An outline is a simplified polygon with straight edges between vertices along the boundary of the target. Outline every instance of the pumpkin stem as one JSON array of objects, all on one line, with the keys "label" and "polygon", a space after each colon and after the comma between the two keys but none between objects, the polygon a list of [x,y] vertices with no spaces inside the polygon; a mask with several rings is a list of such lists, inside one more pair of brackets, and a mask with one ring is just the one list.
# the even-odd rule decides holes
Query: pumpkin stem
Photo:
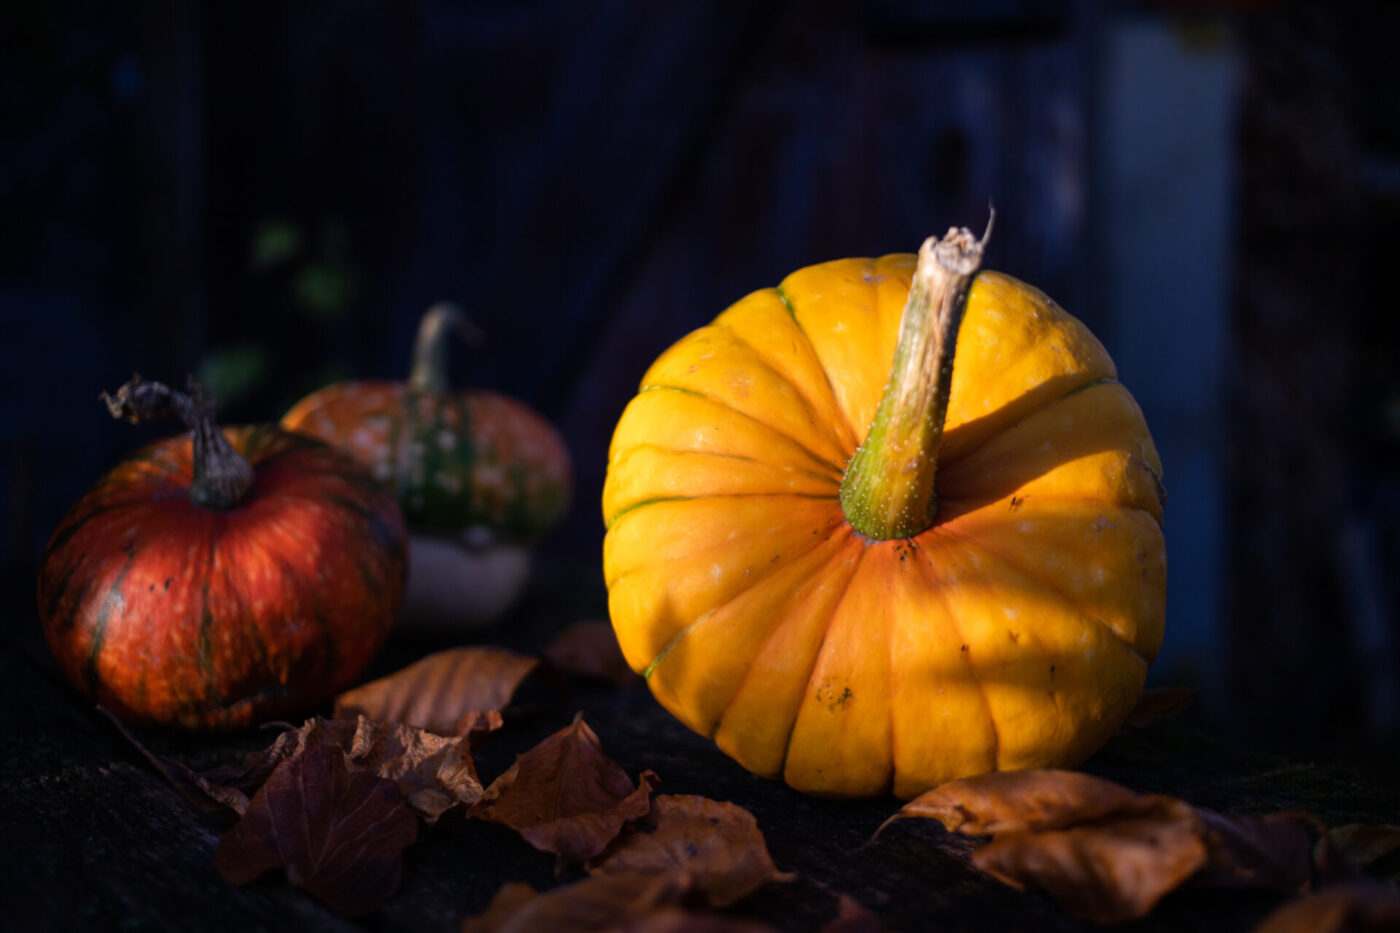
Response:
[{"label": "pumpkin stem", "polygon": [[455,304],[441,302],[430,307],[421,320],[414,347],[408,385],[411,390],[440,395],[449,389],[447,353],[448,333],[453,332],[471,344],[479,343],[482,333]]},{"label": "pumpkin stem", "polygon": [[204,400],[198,383],[191,377],[188,394],[177,391],[161,383],[144,381],[138,374],[111,395],[104,392],[100,396],[113,416],[133,423],[177,417],[191,430],[193,475],[190,491],[190,499],[200,506],[220,510],[230,509],[237,505],[254,482],[254,471],[250,463],[236,451],[216,422],[214,402]]},{"label": "pumpkin stem", "polygon": [[903,314],[891,373],[867,437],[850,461],[840,486],[840,500],[845,516],[855,530],[869,538],[883,540],[913,537],[930,527],[938,511],[934,479],[950,393],[957,335],[973,278],[979,268],[995,215],[993,211],[981,240],[965,228],[952,228],[944,238],[930,237],[922,245]]}]

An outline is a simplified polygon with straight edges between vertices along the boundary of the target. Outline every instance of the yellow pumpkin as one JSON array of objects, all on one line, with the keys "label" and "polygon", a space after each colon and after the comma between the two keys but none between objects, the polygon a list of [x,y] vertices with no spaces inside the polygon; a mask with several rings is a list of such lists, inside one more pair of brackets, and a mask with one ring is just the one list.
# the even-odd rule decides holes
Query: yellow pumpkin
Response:
[{"label": "yellow pumpkin", "polygon": [[1101,344],[1086,327],[1035,288],[997,272],[977,272],[984,241],[958,229],[913,254],[841,260],[798,270],[776,287],[757,291],[674,345],[651,366],[615,430],[603,493],[604,565],[612,621],[626,658],[665,708],[752,771],[820,796],[914,795],[947,780],[986,771],[1076,765],[1103,744],[1134,705],[1162,639],[1166,580],[1160,461],[1142,415]]}]

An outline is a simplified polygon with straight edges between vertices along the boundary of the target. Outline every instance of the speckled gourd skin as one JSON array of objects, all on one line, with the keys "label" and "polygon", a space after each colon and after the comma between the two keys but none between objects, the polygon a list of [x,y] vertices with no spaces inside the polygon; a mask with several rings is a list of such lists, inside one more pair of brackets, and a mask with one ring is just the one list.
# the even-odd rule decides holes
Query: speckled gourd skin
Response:
[{"label": "speckled gourd skin", "polygon": [[388,381],[339,383],[311,393],[283,417],[282,425],[344,447],[369,468],[372,475],[393,490],[411,527],[445,532],[480,526],[511,539],[530,540],[552,527],[568,506],[571,484],[570,460],[557,430],[529,407],[508,397],[486,391],[426,392]]},{"label": "speckled gourd skin", "polygon": [[1160,462],[1144,420],[1103,347],[1084,326],[1036,289],[1002,274],[984,271],[974,280],[959,333],[936,481],[939,511],[932,527],[910,538],[874,542],[851,529],[837,499],[843,471],[869,428],[886,383],[915,257],[895,255],[824,263],[792,273],[778,288],[756,291],[664,353],[648,371],[615,430],[603,494],[604,562],[610,613],[625,656],[668,710],[752,771],[824,796],[914,795],[943,781],[988,770],[1075,765],[1100,746],[1131,710],[1162,640],[1166,578]]}]

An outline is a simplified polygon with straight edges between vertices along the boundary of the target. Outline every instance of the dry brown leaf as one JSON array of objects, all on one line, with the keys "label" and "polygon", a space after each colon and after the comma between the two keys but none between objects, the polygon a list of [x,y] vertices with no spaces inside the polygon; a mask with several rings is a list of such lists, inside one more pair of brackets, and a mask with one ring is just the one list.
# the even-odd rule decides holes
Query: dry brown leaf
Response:
[{"label": "dry brown leaf", "polygon": [[245,791],[236,785],[235,778],[242,772],[242,768],[219,768],[203,773],[193,770],[178,760],[153,752],[137,739],[124,724],[103,707],[98,710],[104,714],[135,749],[190,803],[216,820],[227,822],[231,817],[240,816],[246,811],[249,803],[249,794],[256,790],[256,785]]},{"label": "dry brown leaf", "polygon": [[345,720],[360,715],[379,721],[404,723],[446,735],[462,735],[480,722],[479,714],[504,709],[521,683],[538,665],[538,659],[500,648],[475,646],[448,650],[430,655],[394,673],[341,694],[335,699],[334,717]]},{"label": "dry brown leaf", "polygon": [[1400,826],[1385,825],[1348,824],[1330,829],[1328,836],[1332,850],[1343,857],[1348,865],[1359,871],[1371,870],[1395,856],[1400,855]]},{"label": "dry brown leaf", "polygon": [[1114,923],[1142,917],[1166,894],[1195,874],[1208,861],[1207,849],[1188,807],[1182,806],[1183,811],[1122,818],[1102,824],[1037,832],[1004,833],[971,854],[974,866],[1017,888],[1030,884],[1050,894],[1068,913],[1100,923]]},{"label": "dry brown leaf", "polygon": [[1197,689],[1189,687],[1166,687],[1144,689],[1137,703],[1120,728],[1123,732],[1137,730],[1174,717],[1178,715],[1190,706],[1196,695]]},{"label": "dry brown leaf", "polygon": [[396,891],[402,874],[402,851],[417,838],[418,818],[392,782],[365,771],[348,769],[340,749],[317,745],[280,763],[253,798],[241,820],[221,838],[214,859],[216,868],[233,884],[245,884],[273,869],[282,867],[289,883],[306,890],[337,913],[358,917],[375,909]]},{"label": "dry brown leaf", "polygon": [[518,758],[512,766],[492,783],[473,810],[472,815],[513,828],[536,848],[557,854],[560,865],[592,859],[606,849],[627,822],[645,817],[651,808],[650,795],[658,779],[652,771],[644,772],[635,786],[624,770],[604,754],[600,741],[579,714],[572,723]]},{"label": "dry brown leaf", "polygon": [[776,933],[776,928],[761,922],[724,915],[691,912],[677,907],[663,907],[643,917],[628,921],[616,928],[617,933]]},{"label": "dry brown leaf", "polygon": [[839,898],[837,916],[822,927],[821,933],[879,933],[883,928],[876,914],[849,896],[842,893]]},{"label": "dry brown leaf", "polygon": [[1196,813],[1202,822],[1203,838],[1209,854],[1208,862],[1195,881],[1208,886],[1264,888],[1282,891],[1298,891],[1313,880],[1313,852],[1316,839],[1325,834],[1325,828],[1314,818],[1304,813],[1284,812],[1260,815],[1224,814],[1197,808]]},{"label": "dry brown leaf", "polygon": [[640,874],[661,875],[680,870],[692,877],[694,885],[712,907],[729,906],[770,881],[790,881],[796,876],[778,871],[752,813],[735,805],[690,795],[659,796],[653,801],[650,819],[621,838],[601,862],[590,869],[597,874]]},{"label": "dry brown leaf", "polygon": [[1110,781],[1073,771],[1057,770],[995,772],[947,782],[907,802],[891,820],[914,817],[939,820],[947,830],[967,835],[993,835],[1002,833],[1052,830],[1110,817],[1148,813],[1160,806],[1160,799],[1139,794]]},{"label": "dry brown leaf", "polygon": [[554,933],[773,933],[773,926],[736,917],[691,912],[675,905],[687,894],[691,880],[683,872],[665,875],[618,875],[594,877],[541,894],[522,884],[508,884],[499,891],[486,912],[463,922],[462,933],[534,933],[539,930]]},{"label": "dry brown leaf", "polygon": [[544,650],[543,656],[555,669],[601,680],[623,687],[642,679],[626,662],[611,624],[606,621],[586,621],[571,626],[560,632]]},{"label": "dry brown leaf", "polygon": [[1076,772],[1047,770],[995,773],[949,782],[906,804],[895,818],[924,817],[939,820],[950,830],[967,835],[993,835],[993,841],[972,853],[973,864],[1014,887],[1034,886],[1052,895],[1068,912],[1099,922],[1118,922],[1143,916],[1167,893],[1188,880],[1205,885],[1297,890],[1313,881],[1313,844],[1324,828],[1307,814],[1232,815],[1199,809],[1170,796],[1139,794],[1112,782]]},{"label": "dry brown leaf", "polygon": [[440,735],[410,725],[374,721],[361,716],[348,720],[310,719],[299,728],[282,733],[268,749],[250,755],[239,777],[243,785],[259,786],[279,763],[318,746],[331,746],[344,751],[349,767],[366,770],[380,777],[394,781],[409,804],[430,822],[457,805],[469,806],[477,801],[483,792],[468,745],[464,739]]},{"label": "dry brown leaf", "polygon": [[394,782],[409,804],[429,823],[451,808],[474,804],[483,792],[466,739],[443,736],[399,723],[382,723],[359,717],[354,720],[308,719],[301,727],[281,732],[269,747],[250,753],[242,764],[196,772],[178,762],[150,752],[131,739],[147,758],[192,802],[216,816],[246,813],[250,796],[260,788],[279,764],[317,746],[330,746],[344,752],[348,768],[367,771]]},{"label": "dry brown leaf", "polygon": [[522,884],[508,884],[499,891],[486,912],[463,922],[462,933],[535,933],[540,930],[555,933],[580,933],[624,929],[629,921],[636,921],[678,901],[689,887],[689,880],[682,872],[662,875],[619,875],[591,878],[541,894]]},{"label": "dry brown leaf", "polygon": [[1328,888],[1292,901],[1274,912],[1256,929],[1254,933],[1392,933],[1400,928],[1400,894],[1382,885],[1372,882],[1360,882]]}]

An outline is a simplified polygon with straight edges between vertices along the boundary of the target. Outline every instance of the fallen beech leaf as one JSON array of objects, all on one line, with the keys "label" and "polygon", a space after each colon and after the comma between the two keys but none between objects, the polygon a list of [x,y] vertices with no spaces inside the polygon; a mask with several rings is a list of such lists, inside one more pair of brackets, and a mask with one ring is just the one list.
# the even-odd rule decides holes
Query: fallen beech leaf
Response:
[{"label": "fallen beech leaf", "polygon": [[650,819],[621,838],[601,862],[589,869],[598,875],[637,874],[661,875],[680,870],[691,876],[695,888],[715,907],[729,906],[770,881],[788,881],[796,877],[776,869],[752,813],[735,805],[689,795],[659,796],[653,801]]},{"label": "fallen beech leaf", "polygon": [[304,889],[338,913],[352,917],[372,912],[396,891],[402,872],[402,851],[416,839],[418,821],[393,782],[364,771],[347,769],[341,750],[326,746],[315,746],[279,764],[253,799],[242,819],[221,838],[214,858],[215,866],[232,884],[246,884],[271,869],[282,867],[290,884]]},{"label": "fallen beech leaf", "polygon": [[690,881],[682,872],[659,875],[622,874],[605,877],[594,877],[541,894],[522,884],[508,884],[499,891],[486,912],[463,922],[462,933],[533,933],[544,930],[565,933],[627,929],[626,923],[640,919],[666,906],[676,903],[686,892]]},{"label": "fallen beech leaf", "polygon": [[575,624],[561,631],[544,650],[543,656],[554,668],[566,672],[602,680],[618,686],[640,681],[640,676],[626,663],[610,621],[588,621]]},{"label": "fallen beech leaf", "polygon": [[1184,811],[1128,817],[1103,824],[1037,832],[1014,832],[1001,835],[972,853],[973,865],[1019,890],[1029,883],[1049,893],[1069,913],[1098,923],[1115,923],[1142,917],[1165,895],[1205,866],[1209,854],[1187,806],[1181,805]]},{"label": "fallen beech leaf", "polygon": [[1314,838],[1323,834],[1323,827],[1307,814],[1234,815],[1198,809],[1176,798],[1134,792],[1115,783],[1076,772],[1049,770],[995,773],[949,782],[906,804],[894,818],[917,816],[940,820],[949,830],[968,835],[993,835],[993,841],[971,854],[975,866],[1016,887],[1033,886],[1049,892],[1069,913],[1100,922],[1117,922],[1143,916],[1168,892],[1189,879],[1205,885],[1296,890],[1312,882]]},{"label": "fallen beech leaf", "polygon": [[1311,895],[1306,895],[1283,906],[1270,915],[1256,928],[1255,933],[1364,933],[1386,933],[1400,929],[1400,894],[1378,883],[1360,882],[1328,888]]},{"label": "fallen beech leaf", "polygon": [[1330,829],[1328,836],[1333,850],[1344,858],[1348,865],[1360,871],[1371,870],[1393,856],[1400,855],[1400,826],[1384,825],[1348,824]]},{"label": "fallen beech leaf", "polygon": [[842,893],[839,898],[837,916],[822,927],[821,933],[880,933],[882,926],[876,914],[849,896]]},{"label": "fallen beech leaf", "polygon": [[1199,809],[1195,811],[1202,822],[1203,836],[1209,855],[1208,861],[1197,881],[1208,886],[1265,888],[1283,891],[1298,891],[1313,880],[1313,851],[1316,838],[1325,834],[1325,828],[1314,818],[1304,813],[1284,812],[1261,815],[1225,814]]},{"label": "fallen beech leaf", "polygon": [[628,822],[645,816],[651,808],[650,795],[658,778],[652,771],[644,772],[636,786],[619,765],[604,754],[599,739],[579,714],[572,723],[517,758],[513,765],[491,784],[473,810],[471,815],[513,828],[538,849],[557,854],[559,865],[590,859],[604,851]]},{"label": "fallen beech leaf", "polygon": [[967,835],[994,835],[999,833],[1053,830],[1109,817],[1150,813],[1159,807],[1162,799],[1139,794],[1112,782],[1075,771],[1046,770],[995,772],[947,782],[907,802],[891,820],[915,817],[939,820],[947,830]]},{"label": "fallen beech leaf", "polygon": [[1189,707],[1195,698],[1197,689],[1189,687],[1168,687],[1164,688],[1150,688],[1143,690],[1138,702],[1120,727],[1120,731],[1134,731],[1174,717]]},{"label": "fallen beech leaf", "polygon": [[520,684],[538,665],[537,659],[499,648],[474,646],[449,650],[430,655],[394,673],[341,694],[335,699],[334,716],[341,719],[362,715],[374,720],[400,722],[448,735],[461,735],[479,721],[478,714],[505,708]]},{"label": "fallen beech leaf", "polygon": [[218,776],[213,772],[199,773],[175,759],[152,752],[134,736],[124,724],[103,707],[98,710],[104,714],[135,749],[183,796],[193,805],[215,819],[226,821],[232,816],[241,816],[247,809],[250,800],[245,792],[232,784],[224,775],[226,769],[216,769]]},{"label": "fallen beech leaf", "polygon": [[430,823],[447,810],[459,805],[470,806],[483,792],[465,739],[439,735],[406,724],[378,722],[362,716],[347,720],[308,719],[301,727],[282,732],[269,748],[250,754],[240,768],[218,769],[203,775],[211,781],[222,781],[239,791],[252,794],[280,763],[319,746],[331,746],[344,752],[348,766],[394,781],[405,800]]}]

